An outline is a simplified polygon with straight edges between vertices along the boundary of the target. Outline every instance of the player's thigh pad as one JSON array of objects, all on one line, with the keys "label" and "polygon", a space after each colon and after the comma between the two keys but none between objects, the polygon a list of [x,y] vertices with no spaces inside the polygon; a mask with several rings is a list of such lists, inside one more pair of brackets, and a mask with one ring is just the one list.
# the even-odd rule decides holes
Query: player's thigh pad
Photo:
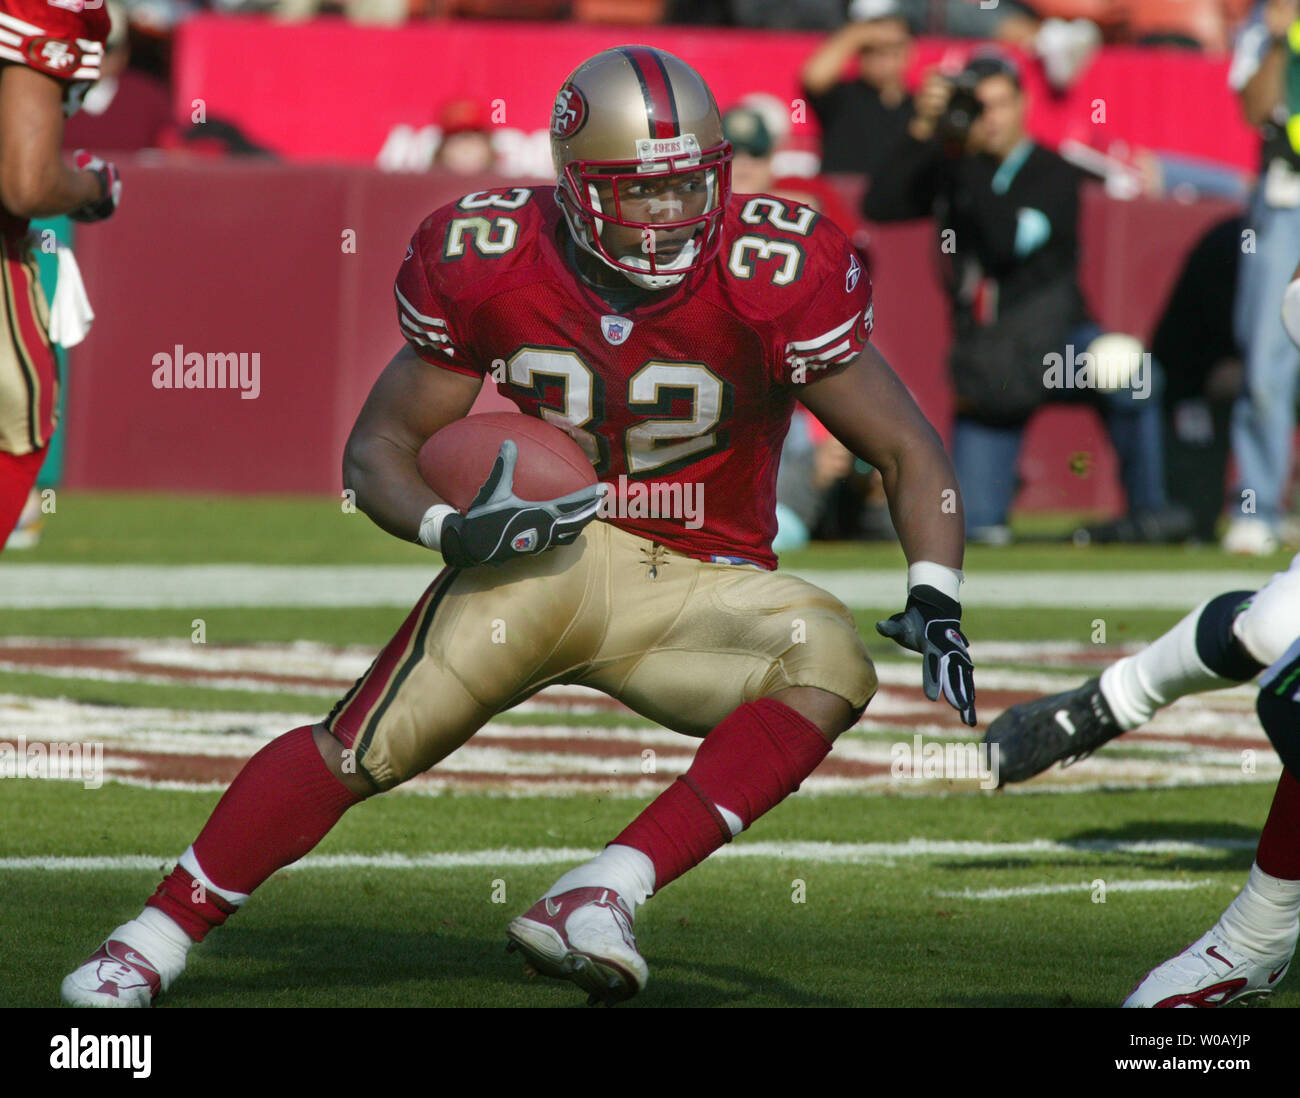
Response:
[{"label": "player's thigh pad", "polygon": [[1275,574],[1267,585],[1257,592],[1248,606],[1233,622],[1233,632],[1251,655],[1260,663],[1266,666],[1273,664],[1284,654],[1300,632],[1300,555],[1296,555],[1288,571]]},{"label": "player's thigh pad", "polygon": [[444,571],[431,585],[391,641],[326,720],[326,727],[344,746],[354,749],[357,764],[383,791],[422,772],[461,746],[494,714],[512,706],[576,665],[587,662],[599,638],[602,607],[592,602],[593,559],[602,555],[585,533],[572,544],[503,565]]},{"label": "player's thigh pad", "polygon": [[670,553],[654,579],[638,553],[623,550],[628,535],[619,532],[618,550],[611,553],[613,614],[593,672],[581,681],[607,691],[638,712],[673,730],[703,736],[739,705],[793,686],[817,687],[844,698],[856,710],[865,706],[878,685],[872,662],[848,610],[830,594],[794,576],[742,566],[708,563]]}]

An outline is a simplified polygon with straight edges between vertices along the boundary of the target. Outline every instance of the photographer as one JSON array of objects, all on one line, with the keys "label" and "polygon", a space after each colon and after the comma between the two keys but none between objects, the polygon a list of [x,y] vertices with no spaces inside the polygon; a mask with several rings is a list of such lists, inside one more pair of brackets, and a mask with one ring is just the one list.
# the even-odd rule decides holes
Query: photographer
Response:
[{"label": "photographer", "polygon": [[[1011,538],[1006,518],[1017,486],[1015,468],[1026,424],[1037,408],[1047,401],[1086,401],[1098,407],[1119,458],[1129,517],[1081,535],[1088,540],[1180,541],[1187,534],[1187,514],[1167,508],[1164,486],[1161,411],[1155,367],[1132,337],[1108,336],[1090,317],[1077,282],[1079,174],[1060,157],[1027,137],[1024,127],[1026,103],[1015,66],[1002,56],[978,55],[954,78],[931,71],[917,94],[915,116],[865,198],[864,214],[877,223],[935,215],[940,231],[940,255],[953,312],[954,341],[949,364],[956,397],[953,450],[971,540],[1003,544]],[[1107,355],[1107,369],[1069,372],[1082,353]],[[1136,367],[1127,373],[1111,371],[1125,361]]]}]

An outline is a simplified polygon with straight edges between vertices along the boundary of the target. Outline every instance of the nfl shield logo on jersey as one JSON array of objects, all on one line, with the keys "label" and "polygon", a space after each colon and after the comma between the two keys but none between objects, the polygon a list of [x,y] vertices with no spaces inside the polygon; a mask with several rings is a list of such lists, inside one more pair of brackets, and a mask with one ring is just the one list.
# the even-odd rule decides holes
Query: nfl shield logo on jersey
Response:
[{"label": "nfl shield logo on jersey", "polygon": [[607,341],[613,345],[619,345],[626,341],[633,326],[633,321],[623,317],[614,315],[606,315],[601,318],[602,333]]},{"label": "nfl shield logo on jersey", "polygon": [[538,540],[538,534],[536,528],[531,528],[513,537],[511,546],[514,551],[520,553],[529,553],[536,547]]}]

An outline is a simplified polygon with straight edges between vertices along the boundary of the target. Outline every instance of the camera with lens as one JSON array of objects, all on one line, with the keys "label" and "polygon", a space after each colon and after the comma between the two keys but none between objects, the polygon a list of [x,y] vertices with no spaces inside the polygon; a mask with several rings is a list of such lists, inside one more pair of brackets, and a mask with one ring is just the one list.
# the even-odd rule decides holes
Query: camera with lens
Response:
[{"label": "camera with lens", "polygon": [[936,133],[944,144],[964,147],[974,122],[983,110],[983,104],[977,96],[975,90],[976,86],[986,74],[967,69],[948,79],[952,90],[943,113],[936,122]]}]

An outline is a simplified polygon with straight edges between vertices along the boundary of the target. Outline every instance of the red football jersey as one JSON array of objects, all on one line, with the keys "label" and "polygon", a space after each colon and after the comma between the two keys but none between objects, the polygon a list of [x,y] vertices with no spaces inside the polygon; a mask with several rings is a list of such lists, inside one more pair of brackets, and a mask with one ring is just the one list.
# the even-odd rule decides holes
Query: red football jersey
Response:
[{"label": "red football jersey", "polygon": [[65,98],[71,97],[75,109],[77,93],[98,79],[110,22],[108,12],[102,0],[0,0],[0,61],[22,64],[66,82]]},{"label": "red football jersey", "polygon": [[523,411],[561,427],[583,447],[601,480],[613,486],[601,515],[617,526],[697,558],[741,558],[774,569],[775,489],[780,453],[801,384],[843,370],[867,345],[873,326],[871,280],[841,230],[809,208],[769,196],[733,196],[726,210],[720,248],[713,260],[651,303],[617,313],[573,270],[566,258],[567,230],[552,187],[474,193],[433,213],[415,232],[395,287],[401,332],[420,357],[443,368],[489,378]]},{"label": "red football jersey", "polygon": [[[0,62],[24,65],[64,82],[64,114],[70,115],[75,112],[86,89],[98,79],[110,22],[103,0],[98,0],[93,8],[86,6],[86,0],[0,0]],[[29,222],[0,208],[0,231],[7,239],[18,240],[26,234]]]}]

